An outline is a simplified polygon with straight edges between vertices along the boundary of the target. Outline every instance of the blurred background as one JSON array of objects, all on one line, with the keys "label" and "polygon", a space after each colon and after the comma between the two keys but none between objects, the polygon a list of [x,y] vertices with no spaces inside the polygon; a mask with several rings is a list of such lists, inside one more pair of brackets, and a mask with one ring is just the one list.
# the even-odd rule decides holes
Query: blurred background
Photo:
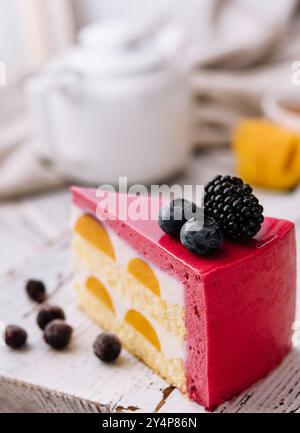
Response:
[{"label": "blurred background", "polygon": [[130,183],[204,183],[216,174],[235,173],[254,185],[269,214],[300,221],[298,185],[300,181],[300,0],[276,0],[269,2],[254,0],[93,0],[0,0],[0,241],[7,246],[1,257],[0,271],[5,271],[25,257],[42,242],[53,238],[66,228],[68,208],[68,186],[72,183],[97,186],[104,183],[116,184],[120,176],[127,176]]}]

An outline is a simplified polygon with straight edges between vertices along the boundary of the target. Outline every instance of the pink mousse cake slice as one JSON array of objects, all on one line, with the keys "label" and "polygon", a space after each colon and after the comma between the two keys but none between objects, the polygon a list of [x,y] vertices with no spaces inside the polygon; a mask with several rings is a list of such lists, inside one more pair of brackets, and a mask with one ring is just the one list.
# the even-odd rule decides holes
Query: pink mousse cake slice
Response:
[{"label": "pink mousse cake slice", "polygon": [[[290,222],[267,217],[258,235],[251,241],[236,243],[225,241],[220,251],[214,255],[202,258],[192,254],[177,240],[165,234],[160,228],[156,217],[145,220],[120,219],[121,204],[113,211],[108,211],[94,189],[76,188],[72,189],[73,203],[73,215],[72,222],[74,231],[73,254],[78,301],[82,308],[104,328],[118,334],[125,347],[165,378],[170,384],[178,387],[192,399],[210,409],[235,395],[266,375],[281,362],[291,348],[292,327],[295,317],[296,277],[296,250],[294,225]],[[155,205],[159,210],[161,203],[155,198],[124,196],[129,207],[138,200],[145,205]],[[113,198],[113,193],[105,193],[107,198]]]}]

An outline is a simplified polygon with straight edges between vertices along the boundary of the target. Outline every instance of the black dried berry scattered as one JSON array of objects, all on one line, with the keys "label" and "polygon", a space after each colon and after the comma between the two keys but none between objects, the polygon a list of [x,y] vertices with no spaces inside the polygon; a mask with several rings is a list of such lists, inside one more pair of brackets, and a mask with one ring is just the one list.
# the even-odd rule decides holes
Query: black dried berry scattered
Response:
[{"label": "black dried berry scattered", "polygon": [[208,217],[206,217],[203,225],[196,217],[188,221],[183,227],[181,231],[181,241],[184,246],[191,252],[200,256],[207,255],[216,251],[220,248],[223,241],[223,235],[221,230],[214,220]]},{"label": "black dried berry scattered", "polygon": [[119,356],[121,352],[122,348],[121,343],[118,337],[110,333],[104,333],[99,335],[95,341],[93,347],[95,355],[103,362],[110,363],[116,360]]},{"label": "black dried berry scattered", "polygon": [[179,198],[172,201],[161,209],[159,215],[159,224],[162,230],[166,233],[174,237],[179,238],[181,229],[186,222],[197,214],[200,210],[196,204],[184,199]]},{"label": "black dried berry scattered", "polygon": [[43,303],[46,299],[46,288],[43,282],[34,280],[29,280],[26,285],[26,291],[29,297],[36,302],[41,303]]},{"label": "black dried berry scattered", "polygon": [[6,328],[4,338],[5,336],[5,341],[6,345],[14,349],[19,349],[23,347],[26,343],[27,339],[27,332],[22,328],[18,326],[11,325]]},{"label": "black dried berry scattered", "polygon": [[65,320],[65,316],[64,312],[60,307],[56,306],[47,305],[43,307],[42,307],[38,314],[37,319],[37,323],[39,327],[43,330],[44,330],[47,325],[54,320]]},{"label": "black dried berry scattered", "polygon": [[73,328],[63,321],[61,320],[54,320],[47,325],[44,331],[44,338],[45,342],[53,348],[57,350],[62,350],[66,348],[70,342],[73,332]]},{"label": "black dried berry scattered", "polygon": [[252,187],[236,177],[226,176],[217,176],[205,186],[205,214],[213,218],[220,227],[227,238],[234,240],[240,240],[253,238],[260,230],[264,219],[263,214],[264,208],[259,204],[259,200],[253,195]]}]

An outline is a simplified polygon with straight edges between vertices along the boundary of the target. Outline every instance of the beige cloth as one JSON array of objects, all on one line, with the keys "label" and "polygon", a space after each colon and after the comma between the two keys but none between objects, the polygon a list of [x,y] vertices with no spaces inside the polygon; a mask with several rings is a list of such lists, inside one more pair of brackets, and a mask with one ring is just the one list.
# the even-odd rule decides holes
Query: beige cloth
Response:
[{"label": "beige cloth", "polygon": [[13,198],[21,196],[25,194],[39,192],[47,189],[54,188],[63,184],[62,178],[53,169],[49,164],[40,157],[38,150],[38,144],[33,137],[33,130],[30,117],[27,112],[23,94],[23,80],[17,80],[18,84],[4,86],[2,89],[0,86],[0,99],[2,103],[0,106],[0,199]]},{"label": "beige cloth", "polygon": [[[194,40],[196,41],[195,51],[196,66],[193,81],[195,105],[194,112],[194,142],[200,145],[207,145],[228,143],[233,126],[241,117],[259,115],[261,94],[268,88],[274,88],[291,82],[291,63],[300,59],[300,45],[299,0],[279,0],[273,1],[251,0],[197,0],[198,14],[193,14],[199,22]],[[29,120],[22,115],[23,100],[19,88],[0,87],[0,100],[6,102],[0,105],[0,199],[43,190],[60,185],[64,181],[40,157],[36,146],[30,138]],[[18,107],[18,113],[13,112]]]},{"label": "beige cloth", "polygon": [[[255,116],[261,114],[261,97],[263,93],[285,87],[288,91],[292,86],[292,63],[300,59],[300,2],[296,0],[277,0],[273,1],[249,0],[221,0],[217,1],[202,0],[201,4],[206,12],[202,17],[203,28],[198,31],[198,38],[201,43],[196,55],[198,65],[193,78],[193,85],[195,97],[194,126],[194,142],[202,146],[217,145],[228,143],[231,137],[233,127],[242,117]],[[294,90],[300,92],[300,87]]]}]

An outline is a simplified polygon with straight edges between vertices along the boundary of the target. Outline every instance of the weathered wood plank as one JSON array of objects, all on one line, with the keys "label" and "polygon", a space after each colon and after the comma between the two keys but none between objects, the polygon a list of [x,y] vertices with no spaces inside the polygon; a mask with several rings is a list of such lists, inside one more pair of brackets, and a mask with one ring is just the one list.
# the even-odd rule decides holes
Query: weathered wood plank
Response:
[{"label": "weathered wood plank", "polygon": [[[37,255],[36,260],[2,279],[0,283],[1,291],[0,318],[5,324],[18,323],[25,327],[29,332],[29,347],[25,350],[18,353],[11,351],[2,345],[0,349],[0,375],[8,380],[32,385],[71,396],[75,396],[87,401],[96,402],[102,407],[109,407],[111,411],[138,408],[142,410],[153,411],[161,399],[162,392],[168,385],[132,356],[125,352],[117,364],[113,366],[107,366],[100,363],[94,356],[91,349],[93,341],[99,332],[99,328],[77,309],[75,302],[68,262],[69,237],[67,236],[53,245],[49,245],[42,254]],[[42,339],[41,333],[35,323],[37,307],[27,299],[24,289],[24,283],[29,277],[40,278],[47,282],[50,294],[50,303],[59,304],[66,310],[68,319],[76,331],[73,342],[69,350],[62,353],[55,352],[48,348]]]},{"label": "weathered wood plank", "polygon": [[41,196],[37,196],[33,198],[9,202],[5,202],[0,205],[0,234],[1,248],[0,275],[12,269],[29,257],[33,255],[38,248],[47,241],[56,237],[68,227],[69,202],[70,198],[67,190],[63,190],[58,192],[54,192]]},{"label": "weathered wood plank", "polygon": [[[29,346],[26,350],[15,353],[4,346],[0,346],[0,411],[71,411],[152,412],[180,412],[191,413],[204,412],[203,408],[189,401],[176,390],[168,393],[168,385],[144,365],[125,351],[117,364],[113,366],[102,365],[94,356],[91,347],[94,340],[100,329],[78,310],[75,303],[69,266],[69,234],[48,245],[32,260],[0,280],[1,297],[0,310],[0,318],[5,323],[19,323],[29,330]],[[215,412],[300,412],[300,351],[294,350],[281,366],[267,378],[236,398],[218,408]],[[24,282],[30,277],[41,278],[47,282],[50,294],[49,301],[62,306],[66,310],[68,321],[76,328],[73,342],[69,349],[62,353],[55,353],[43,343],[41,332],[35,324],[37,308],[24,294]]]},{"label": "weathered wood plank", "polygon": [[[28,350],[17,354],[0,345],[0,412],[11,411],[29,412],[33,411],[60,412],[140,411],[179,412],[191,413],[204,411],[201,407],[190,402],[175,389],[165,399],[164,392],[169,388],[167,384],[129,354],[125,353],[119,363],[113,367],[104,366],[97,361],[91,352],[92,341],[99,331],[98,327],[79,311],[75,306],[68,260],[69,236],[59,236],[68,227],[69,195],[66,190],[15,202],[0,204],[0,229],[1,251],[0,274],[9,271],[0,281],[0,322],[24,324],[30,333],[30,344]],[[217,412],[300,412],[300,353],[296,349],[275,372],[246,392],[218,408]],[[24,282],[31,277],[40,278],[47,282],[51,294],[50,301],[60,304],[66,309],[69,321],[76,329],[74,341],[69,351],[60,354],[54,353],[43,343],[40,331],[35,324],[36,306],[29,301],[24,293]],[[217,173],[224,174],[233,173],[234,168],[231,154],[226,149],[200,154],[192,160],[188,172],[179,181],[186,184],[204,183]],[[269,215],[291,219],[297,223],[297,237],[300,241],[300,188],[288,194],[273,193],[256,190]],[[15,266],[25,260],[25,264],[20,267]],[[300,320],[300,312],[298,304],[298,320]]]}]

